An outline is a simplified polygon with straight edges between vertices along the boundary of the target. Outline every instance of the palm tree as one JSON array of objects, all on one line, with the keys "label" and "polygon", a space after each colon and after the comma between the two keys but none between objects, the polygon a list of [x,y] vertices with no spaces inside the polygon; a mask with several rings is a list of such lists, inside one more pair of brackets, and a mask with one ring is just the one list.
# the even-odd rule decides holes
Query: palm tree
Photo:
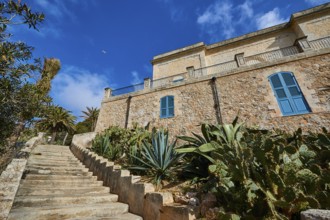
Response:
[{"label": "palm tree", "polygon": [[86,121],[90,122],[91,126],[91,131],[94,131],[96,126],[97,121],[100,110],[100,109],[92,107],[91,108],[87,107],[86,106],[87,110],[88,111],[83,111],[81,112],[85,115],[82,116],[85,120]]},{"label": "palm tree", "polygon": [[49,109],[45,116],[36,123],[38,130],[49,131],[52,133],[51,143],[53,143],[55,140],[57,133],[63,131],[69,132],[70,131],[74,131],[75,127],[74,124],[76,117],[71,114],[71,112],[59,106],[49,106]]}]

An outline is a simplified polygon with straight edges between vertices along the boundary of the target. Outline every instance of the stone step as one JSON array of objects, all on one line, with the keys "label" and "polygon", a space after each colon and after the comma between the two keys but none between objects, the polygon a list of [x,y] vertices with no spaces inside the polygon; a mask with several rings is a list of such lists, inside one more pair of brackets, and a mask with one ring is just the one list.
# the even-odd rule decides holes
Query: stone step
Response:
[{"label": "stone step", "polygon": [[31,152],[34,153],[49,153],[47,152],[52,153],[59,153],[68,154],[72,151],[68,148],[59,148],[61,149],[53,148],[40,148],[36,149],[36,148]]},{"label": "stone step", "polygon": [[76,161],[59,161],[43,160],[29,160],[27,164],[29,165],[30,164],[39,164],[49,166],[74,166],[78,165],[82,166],[82,164],[80,162]]},{"label": "stone step", "polygon": [[55,161],[62,161],[73,162],[80,161],[77,158],[73,157],[68,157],[70,156],[65,157],[61,156],[54,156],[38,155],[33,155],[35,156],[30,156],[29,159],[34,160],[40,160],[38,159],[42,160]]},{"label": "stone step", "polygon": [[59,186],[64,187],[62,186],[71,187],[80,187],[99,186],[103,186],[103,181],[100,181],[84,180],[85,181],[77,180],[34,180],[21,180],[20,185],[27,188],[42,187],[55,187]]},{"label": "stone step", "polygon": [[33,151],[31,154],[31,156],[47,156],[52,157],[52,156],[56,157],[60,157],[61,156],[65,158],[68,157],[73,157],[72,153],[70,152],[57,152],[41,151]]},{"label": "stone step", "polygon": [[34,163],[28,163],[27,166],[36,166],[48,168],[49,167],[56,167],[69,168],[73,167],[84,168],[86,167],[81,164],[73,164],[75,165],[71,164],[50,164]]},{"label": "stone step", "polygon": [[53,219],[73,219],[71,218],[81,219],[84,217],[91,217],[100,219],[100,217],[119,216],[128,212],[128,205],[126,204],[115,202],[117,203],[109,203],[90,205],[60,206],[31,207],[19,207],[12,209],[9,215],[8,220],[15,220],[19,219],[30,220]]},{"label": "stone step", "polygon": [[80,180],[86,179],[97,180],[97,178],[96,176],[92,176],[92,173],[88,172],[89,173],[82,173],[87,175],[82,175],[81,173],[74,175],[52,175],[34,174],[28,174],[25,178],[25,180],[71,180],[82,179]]},{"label": "stone step", "polygon": [[80,167],[56,167],[58,166],[54,167],[46,167],[38,165],[28,165],[27,170],[52,170],[71,171],[82,172],[86,172],[90,171],[86,168],[82,166]]},{"label": "stone step", "polygon": [[45,196],[31,196],[27,197],[17,196],[15,199],[14,203],[13,208],[22,207],[36,207],[47,206],[66,205],[83,204],[87,205],[88,204],[101,204],[107,202],[117,202],[118,200],[118,196],[114,194],[105,194],[101,193],[103,194],[83,195],[74,195],[52,196],[50,197],[49,195]]},{"label": "stone step", "polygon": [[63,187],[58,186],[56,187],[43,187],[37,186],[32,188],[28,187],[20,186],[16,195],[19,196],[26,196],[47,195],[52,195],[50,196],[57,195],[74,195],[72,194],[87,195],[103,193],[108,194],[110,193],[110,189],[107,187],[103,187],[99,186],[95,187],[70,187],[70,188],[65,186]]},{"label": "stone step", "polygon": [[31,154],[31,156],[55,156],[60,157],[58,156],[69,157],[73,157],[72,153],[70,151],[66,152],[57,152],[53,151],[55,152],[49,151],[33,151]]},{"label": "stone step", "polygon": [[139,216],[129,213],[125,213],[123,214],[110,217],[86,217],[74,218],[70,218],[70,220],[143,220],[143,218]]},{"label": "stone step", "polygon": [[71,170],[64,170],[66,169],[59,170],[41,169],[39,169],[27,168],[26,171],[27,172],[30,174],[47,175],[63,175],[68,176],[66,175],[77,176],[92,176],[93,173],[89,172],[87,172],[79,171],[79,172]]}]

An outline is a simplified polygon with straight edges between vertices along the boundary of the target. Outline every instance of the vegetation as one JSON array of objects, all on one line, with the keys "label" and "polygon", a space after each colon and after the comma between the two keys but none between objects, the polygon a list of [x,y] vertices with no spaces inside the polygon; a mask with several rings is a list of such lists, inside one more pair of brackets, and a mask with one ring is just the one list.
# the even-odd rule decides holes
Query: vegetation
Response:
[{"label": "vegetation", "polygon": [[133,156],[140,164],[130,167],[131,170],[140,170],[144,171],[148,176],[152,177],[154,182],[158,188],[161,187],[161,181],[165,179],[169,179],[169,180],[173,179],[175,173],[174,169],[178,170],[177,166],[180,160],[183,155],[176,154],[175,147],[176,142],[169,144],[168,137],[168,132],[163,130],[160,131],[154,131],[152,135],[152,141],[153,142],[149,143],[144,140],[142,149],[140,152],[141,155],[139,157]]},{"label": "vegetation", "polygon": [[212,193],[217,196],[219,210],[218,219],[296,219],[300,211],[310,208],[330,209],[330,134],[324,129],[322,133],[303,134],[301,128],[292,134],[281,131],[260,130],[247,128],[236,119],[230,124],[216,125],[202,124],[201,129],[201,135],[197,134],[190,136],[182,136],[178,138],[186,142],[176,149],[175,145],[176,141],[170,144],[168,140],[169,136],[167,131],[155,129],[151,132],[143,128],[136,127],[130,130],[117,127],[112,127],[96,139],[93,146],[93,150],[124,165],[134,172],[138,171],[154,182],[160,188],[163,180],[170,180],[184,178],[193,180],[191,184],[195,184],[201,193]]},{"label": "vegetation", "polygon": [[132,164],[136,161],[135,156],[139,155],[139,153],[142,147],[143,140],[150,141],[151,139],[151,134],[148,130],[149,128],[148,124],[145,128],[138,127],[136,123],[132,129],[124,129],[117,126],[113,126],[108,129],[102,133],[97,135],[93,142],[92,150],[105,157],[112,161],[122,162],[126,164]]},{"label": "vegetation", "polygon": [[319,208],[330,209],[329,168],[330,136],[327,132],[316,134],[303,135],[300,129],[291,135],[286,133],[263,130],[252,130],[244,127],[235,119],[233,123],[228,125],[203,125],[202,128],[207,128],[202,133],[209,138],[207,142],[197,146],[195,138],[183,137],[188,143],[177,151],[181,153],[201,155],[209,160],[209,182],[204,185],[204,190],[212,192],[217,195],[219,205],[223,211],[219,212],[218,218],[238,218],[249,219],[253,218],[290,219],[302,210],[309,208]]},{"label": "vegetation", "polygon": [[51,143],[54,143],[57,133],[63,131],[68,132],[72,132],[75,128],[74,124],[75,118],[70,112],[61,107],[57,106],[50,106],[49,105],[48,110],[44,116],[38,121],[36,125],[38,129],[44,131],[48,131],[52,133]]},{"label": "vegetation", "polygon": [[32,12],[29,6],[18,1],[11,1],[0,1],[0,151],[9,150],[4,146],[12,146],[18,139],[21,133],[27,127],[32,128],[31,124],[33,123],[35,118],[46,114],[47,108],[50,104],[52,100],[48,94],[50,90],[51,81],[58,72],[61,66],[59,60],[53,58],[44,60],[42,63],[40,59],[34,59],[32,52],[33,48],[21,41],[16,42],[11,39],[12,34],[8,31],[11,25],[27,25],[31,28],[37,30],[37,26],[43,21],[44,15],[36,12]]},{"label": "vegetation", "polygon": [[82,113],[85,115],[81,116],[81,117],[85,119],[84,121],[87,126],[91,132],[95,130],[96,125],[98,117],[100,110],[100,109],[92,107],[86,107],[87,109],[86,111],[82,111]]}]

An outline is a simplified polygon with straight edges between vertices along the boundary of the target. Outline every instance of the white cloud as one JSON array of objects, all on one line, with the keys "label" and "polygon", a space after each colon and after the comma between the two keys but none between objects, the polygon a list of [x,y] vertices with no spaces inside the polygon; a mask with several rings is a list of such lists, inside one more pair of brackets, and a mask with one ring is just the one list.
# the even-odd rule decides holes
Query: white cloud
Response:
[{"label": "white cloud", "polygon": [[80,116],[82,110],[86,109],[86,107],[99,107],[102,99],[104,95],[104,88],[109,87],[108,79],[103,75],[91,72],[85,69],[80,68],[73,66],[65,66],[59,73],[52,82],[52,89],[51,94],[53,98],[55,104],[58,104],[71,111],[77,116]]},{"label": "white cloud", "polygon": [[305,0],[305,2],[312,6],[315,6],[320,5],[326,3],[330,2],[328,1],[330,0]]},{"label": "white cloud", "polygon": [[232,9],[233,5],[228,2],[224,2],[222,3],[218,1],[214,4],[208,7],[206,11],[201,15],[198,17],[197,22],[199,24],[204,25],[211,24],[215,24],[221,22],[225,23],[226,24],[232,20]]},{"label": "white cloud", "polygon": [[218,0],[210,5],[204,12],[199,15],[197,19],[197,24],[202,28],[202,33],[207,34],[212,42],[217,41],[223,38],[227,39],[232,37],[236,35],[236,31],[242,24],[247,22],[253,15],[253,11],[252,4],[249,0],[247,0],[242,4],[235,7],[231,2],[227,1],[222,1]]},{"label": "white cloud", "polygon": [[269,27],[282,23],[286,22],[287,19],[284,18],[280,16],[279,10],[277,7],[273,9],[273,10],[266,13],[260,16],[256,19],[257,28],[259,29],[263,29]]},{"label": "white cloud", "polygon": [[60,0],[35,0],[36,5],[40,7],[42,12],[45,13],[47,19],[46,19],[44,24],[39,27],[41,27],[38,36],[43,37],[47,36],[58,38],[64,35],[61,29],[61,25],[63,25],[63,21],[68,22],[78,23],[79,21],[77,17],[73,12],[72,8],[78,8],[85,10],[91,6],[95,5],[94,1],[80,0],[81,1],[73,0],[64,0],[66,1]]},{"label": "white cloud", "polygon": [[46,14],[52,16],[52,17],[57,19],[60,20],[64,17],[68,17],[72,19],[74,19],[75,18],[73,13],[68,8],[67,2],[77,4],[73,1],[69,1],[55,0],[51,1],[47,0],[38,0],[36,1],[35,1],[43,10]]},{"label": "white cloud", "polygon": [[142,83],[143,81],[140,77],[137,71],[132,71],[131,73],[132,77],[131,84],[133,84],[133,85]]},{"label": "white cloud", "polygon": [[[257,6],[258,1],[252,0],[245,0],[242,4],[234,6],[229,0],[217,0],[203,11],[197,18],[197,24],[200,26],[202,33],[208,35],[211,43],[230,38],[259,29],[261,29],[283,23],[288,20],[285,18],[281,17],[279,8],[275,8],[267,13],[256,13],[255,7]],[[314,0],[317,1],[324,1],[322,0]]]},{"label": "white cloud", "polygon": [[252,7],[252,3],[249,1],[245,1],[244,3],[238,6],[238,10],[239,8],[241,12],[241,19],[246,18],[252,18],[254,14],[254,11]]},{"label": "white cloud", "polygon": [[172,21],[177,22],[183,20],[185,17],[185,12],[184,8],[179,6],[178,4],[174,4],[174,1],[172,0],[159,0],[157,1],[163,4],[169,9],[170,15]]}]

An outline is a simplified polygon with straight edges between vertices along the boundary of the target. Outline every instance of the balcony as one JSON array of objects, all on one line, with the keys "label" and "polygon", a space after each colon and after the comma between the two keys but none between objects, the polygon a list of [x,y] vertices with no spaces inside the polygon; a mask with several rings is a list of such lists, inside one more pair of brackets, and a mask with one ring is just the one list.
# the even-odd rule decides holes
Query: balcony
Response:
[{"label": "balcony", "polygon": [[199,78],[207,75],[218,74],[218,76],[223,75],[229,71],[237,69],[244,66],[251,66],[263,63],[269,62],[273,62],[279,59],[291,56],[311,50],[318,50],[326,48],[330,48],[330,37],[323,38],[311,41],[307,41],[307,38],[302,38],[297,40],[294,46],[279,49],[246,57],[244,57],[244,54],[237,54],[233,60],[228,62],[218,64],[197,69],[192,68],[188,68],[186,72],[168,77],[163,78],[159,79],[153,80],[149,78],[145,79],[143,83],[138,84],[116,89],[112,90],[108,88],[106,90],[106,97],[118,96],[131,93],[136,92],[143,90],[147,90],[159,88],[166,86],[174,85],[192,78]]}]

